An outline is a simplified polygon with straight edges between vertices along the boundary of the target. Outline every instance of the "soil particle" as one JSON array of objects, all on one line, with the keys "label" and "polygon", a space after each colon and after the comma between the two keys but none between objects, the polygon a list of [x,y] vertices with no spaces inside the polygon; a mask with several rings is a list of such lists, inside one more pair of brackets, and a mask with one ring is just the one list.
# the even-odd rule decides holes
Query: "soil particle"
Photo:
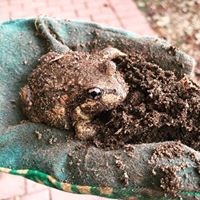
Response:
[{"label": "soil particle", "polygon": [[127,173],[128,172],[124,172],[123,177],[122,175],[122,180],[125,186],[129,185],[129,177]]},{"label": "soil particle", "polygon": [[121,159],[119,157],[115,156],[115,160],[116,158],[115,162],[118,169],[119,168],[121,170],[125,170],[125,165]]},{"label": "soil particle", "polygon": [[170,46],[168,50],[168,53],[171,55],[175,56],[176,54],[176,47],[174,46]]},{"label": "soil particle", "polygon": [[121,158],[115,155],[114,158],[115,158],[115,162],[116,166],[120,171],[121,177],[120,179],[125,186],[127,186],[129,183],[129,178],[128,174],[126,170],[126,166],[122,160],[120,159]]},{"label": "soil particle", "polygon": [[69,165],[73,165],[73,162],[71,161],[70,160]]},{"label": "soil particle", "polygon": [[25,59],[23,62],[24,65],[27,65],[28,63],[27,59],[26,61]]},{"label": "soil particle", "polygon": [[38,140],[41,140],[43,135],[41,132],[36,130],[35,133]]},{"label": "soil particle", "polygon": [[53,145],[54,144],[57,142],[57,138],[56,137],[52,135],[50,139],[49,140],[49,144]]},{"label": "soil particle", "polygon": [[128,145],[124,145],[124,153],[125,151],[128,157],[133,158],[134,156],[134,146],[130,144],[126,144]]}]

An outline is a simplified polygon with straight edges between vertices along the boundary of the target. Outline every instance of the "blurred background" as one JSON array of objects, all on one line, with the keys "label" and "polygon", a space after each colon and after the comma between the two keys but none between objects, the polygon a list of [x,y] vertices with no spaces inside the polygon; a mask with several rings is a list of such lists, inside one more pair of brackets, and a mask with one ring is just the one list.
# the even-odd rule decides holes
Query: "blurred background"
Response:
[{"label": "blurred background", "polygon": [[151,27],[158,35],[158,36],[166,39],[179,48],[195,58],[197,62],[197,66],[196,75],[200,76],[200,30],[200,0],[135,0],[139,8],[139,9],[143,11]]},{"label": "blurred background", "polygon": [[[196,71],[197,75],[200,75],[200,51],[200,0],[116,0],[0,0],[0,23],[6,21],[13,19],[34,17],[41,14],[57,18],[74,19],[96,22],[102,24],[125,29],[135,32],[142,35],[157,35],[168,40],[173,44],[186,52],[197,60],[197,65],[198,67]],[[53,189],[51,189],[20,177],[4,174],[0,174],[0,200],[65,200],[69,199],[78,200],[103,200],[104,198],[89,196],[84,196],[69,194]]]},{"label": "blurred background", "polygon": [[141,34],[153,34],[150,27],[148,25],[143,15],[141,18],[141,12],[137,8],[136,4],[131,0],[75,0],[0,0],[0,21],[5,21],[11,19],[33,17],[41,14],[48,15],[54,17],[70,19],[78,19],[90,21],[108,25],[127,29],[131,31],[135,31]]}]

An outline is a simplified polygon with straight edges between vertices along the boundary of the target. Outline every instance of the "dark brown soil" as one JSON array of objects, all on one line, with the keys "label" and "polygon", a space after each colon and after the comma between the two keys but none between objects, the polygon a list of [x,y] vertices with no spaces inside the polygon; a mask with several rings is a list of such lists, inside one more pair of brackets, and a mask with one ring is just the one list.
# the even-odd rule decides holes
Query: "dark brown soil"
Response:
[{"label": "dark brown soil", "polygon": [[97,146],[107,149],[118,149],[128,144],[147,143],[165,141],[179,141],[197,150],[200,150],[200,138],[199,134],[200,130],[200,103],[200,87],[193,82],[190,78],[186,76],[179,81],[173,72],[163,70],[157,65],[146,61],[143,57],[138,54],[134,54],[125,59],[116,61],[119,69],[125,76],[125,81],[130,85],[129,93],[124,103],[117,107],[117,108],[105,113],[103,113],[94,121],[100,126],[98,135],[93,139],[93,143]]},{"label": "dark brown soil", "polygon": [[[164,191],[166,194],[170,194],[174,196],[175,197],[180,197],[180,194],[176,193],[179,191],[184,187],[184,183],[185,181],[183,177],[179,175],[179,172],[184,170],[189,167],[189,163],[184,161],[178,164],[173,164],[174,161],[182,157],[187,158],[195,163],[197,167],[196,169],[199,174],[199,160],[196,156],[195,153],[188,152],[180,142],[174,142],[172,143],[161,143],[159,146],[155,147],[149,160],[148,163],[153,166],[152,174],[155,176],[159,174],[160,175],[160,186]],[[171,160],[170,164],[159,165],[158,163],[164,159]],[[184,177],[188,177],[188,173],[187,175],[186,173]]]},{"label": "dark brown soil", "polygon": [[157,167],[156,163],[160,160],[164,158],[173,159],[180,158],[181,156],[186,157],[185,154],[185,150],[181,144],[177,142],[178,143],[173,143],[163,144],[159,146],[155,149],[154,150],[151,157],[149,161],[149,164],[154,165],[154,167],[152,171],[152,173],[156,176],[158,170],[158,173],[163,174],[160,179],[160,187],[164,190],[166,194],[170,194],[174,196],[177,196],[177,192],[182,188],[182,181],[181,177],[177,176],[177,172],[178,172],[187,167],[187,163],[182,163],[181,166],[175,165],[165,165],[158,167]]}]

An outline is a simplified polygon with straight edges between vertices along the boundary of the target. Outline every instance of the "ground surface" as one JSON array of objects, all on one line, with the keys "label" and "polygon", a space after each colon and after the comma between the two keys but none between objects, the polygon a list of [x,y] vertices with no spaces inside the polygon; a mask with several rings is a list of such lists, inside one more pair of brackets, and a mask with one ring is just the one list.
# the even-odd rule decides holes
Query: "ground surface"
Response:
[{"label": "ground surface", "polygon": [[135,0],[137,3],[139,8],[146,13],[148,19],[152,27],[158,35],[165,38],[170,41],[181,49],[186,52],[197,60],[197,68],[200,76],[200,58],[199,54],[200,42],[200,11],[199,13],[200,5],[200,0],[175,0],[177,1],[171,0]]},{"label": "ground surface", "polygon": [[[125,1],[117,0],[58,0],[60,1],[52,0],[43,0],[45,1],[37,0],[0,0],[0,22],[6,21],[10,19],[22,18],[27,17],[33,17],[40,14],[45,14],[56,17],[72,19],[79,19],[101,23],[116,27],[123,28],[144,35],[153,35],[154,33],[148,24],[143,14],[138,9],[134,2],[131,0],[123,0]],[[66,199],[83,200],[83,199],[94,200],[100,199],[103,200],[103,198],[97,197],[84,196],[68,194],[57,190],[48,188],[24,179],[22,177],[12,176],[13,175],[0,174],[0,200],[5,200],[58,200],[56,199],[62,200]]]},{"label": "ground surface", "polygon": [[143,35],[148,34],[154,34],[143,15],[132,0],[123,0],[125,1],[117,0],[61,0],[43,0],[45,1],[37,0],[0,0],[0,21],[5,21],[9,19],[14,19],[18,18],[31,17],[42,14],[45,14],[50,16],[71,19],[79,19],[83,20],[92,21],[126,29]]}]

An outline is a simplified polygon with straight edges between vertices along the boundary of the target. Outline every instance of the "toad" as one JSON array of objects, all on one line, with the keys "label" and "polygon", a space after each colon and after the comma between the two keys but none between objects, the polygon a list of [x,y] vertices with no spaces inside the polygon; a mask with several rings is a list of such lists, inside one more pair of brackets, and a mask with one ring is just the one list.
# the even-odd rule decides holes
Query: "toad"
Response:
[{"label": "toad", "polygon": [[54,52],[50,52],[44,55],[39,59],[39,63],[29,76],[27,83],[20,91],[20,96],[23,106],[23,111],[30,121],[35,122],[45,123],[49,125],[61,128],[68,129],[73,126],[75,130],[76,136],[80,139],[87,139],[93,137],[96,133],[96,129],[92,121],[96,115],[104,111],[110,110],[118,105],[126,98],[128,91],[128,87],[124,80],[123,75],[118,71],[114,60],[122,56],[126,56],[126,54],[115,48],[109,47],[97,53],[90,54],[85,52],[80,52],[70,51],[62,54]]}]

